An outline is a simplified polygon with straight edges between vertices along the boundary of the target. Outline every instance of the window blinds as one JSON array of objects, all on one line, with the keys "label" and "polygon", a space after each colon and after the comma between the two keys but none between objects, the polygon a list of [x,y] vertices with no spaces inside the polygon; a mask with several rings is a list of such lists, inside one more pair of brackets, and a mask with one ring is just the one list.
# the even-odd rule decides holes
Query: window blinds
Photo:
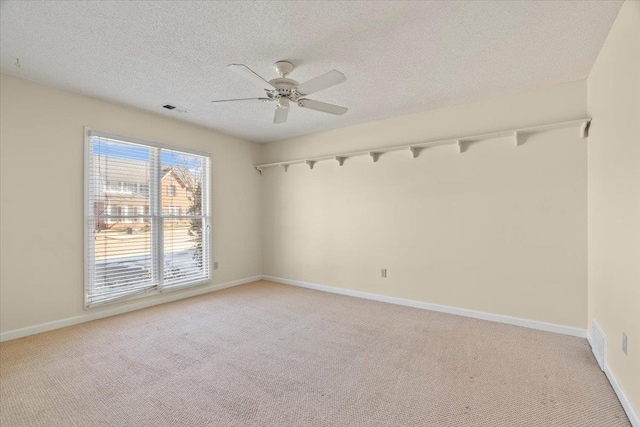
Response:
[{"label": "window blinds", "polygon": [[91,130],[87,133],[85,190],[86,230],[86,254],[85,307],[103,304],[141,293],[154,292],[201,283],[210,279],[210,230],[209,205],[210,159],[209,155],[171,149],[96,132]]}]

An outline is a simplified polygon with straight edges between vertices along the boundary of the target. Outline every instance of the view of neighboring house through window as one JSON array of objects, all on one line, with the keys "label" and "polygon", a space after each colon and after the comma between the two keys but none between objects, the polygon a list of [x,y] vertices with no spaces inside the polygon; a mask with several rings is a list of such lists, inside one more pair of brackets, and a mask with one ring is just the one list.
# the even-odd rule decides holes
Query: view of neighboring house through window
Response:
[{"label": "view of neighboring house through window", "polygon": [[209,210],[208,193],[210,158],[205,154],[170,149],[111,136],[90,130],[87,139],[86,212],[87,226],[85,303],[86,307],[102,304],[143,292],[156,291],[202,283],[210,278]]}]

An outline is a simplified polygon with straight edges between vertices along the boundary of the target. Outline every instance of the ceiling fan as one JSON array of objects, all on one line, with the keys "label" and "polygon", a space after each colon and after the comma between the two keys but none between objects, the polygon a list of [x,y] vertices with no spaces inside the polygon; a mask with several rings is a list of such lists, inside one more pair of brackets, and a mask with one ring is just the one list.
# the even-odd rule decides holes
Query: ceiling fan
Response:
[{"label": "ceiling fan", "polygon": [[294,65],[286,61],[279,61],[273,65],[280,77],[267,81],[243,64],[232,64],[227,67],[265,91],[266,97],[218,100],[212,102],[256,101],[265,102],[277,102],[274,119],[275,125],[287,122],[290,102],[294,102],[300,107],[337,115],[341,115],[347,112],[348,108],[308,99],[304,97],[344,82],[346,78],[340,71],[333,70],[301,84],[294,80],[286,77],[294,70]]}]

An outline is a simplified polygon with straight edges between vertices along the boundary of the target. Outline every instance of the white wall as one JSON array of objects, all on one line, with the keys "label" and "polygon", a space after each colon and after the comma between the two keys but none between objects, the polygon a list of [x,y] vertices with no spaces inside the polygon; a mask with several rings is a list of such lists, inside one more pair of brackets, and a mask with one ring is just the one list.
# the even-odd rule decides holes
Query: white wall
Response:
[{"label": "white wall", "polygon": [[[89,126],[95,129],[172,145],[212,152],[212,187],[213,253],[221,268],[214,273],[212,284],[220,284],[261,274],[260,219],[260,179],[253,166],[259,159],[260,146],[182,122],[44,86],[1,74],[0,79],[1,234],[0,325],[2,333],[77,316],[94,315],[102,310],[122,310],[136,301],[83,311],[83,126]],[[159,302],[163,297],[155,297],[146,303]]]},{"label": "white wall", "polygon": [[[272,276],[559,324],[586,329],[587,322],[587,210],[586,140],[580,139],[576,127],[533,135],[520,147],[515,148],[512,139],[480,142],[461,155],[452,145],[424,150],[416,160],[406,152],[384,153],[376,164],[368,157],[349,158],[341,168],[335,161],[317,163],[313,171],[304,165],[291,166],[288,171],[268,168],[263,177],[263,273]],[[518,94],[271,143],[264,148],[263,163],[479,133],[586,117],[586,82],[582,81]],[[388,279],[380,279],[381,267],[388,268]]]},{"label": "white wall", "polygon": [[[588,169],[589,291],[589,320],[596,319],[608,336],[608,364],[637,413],[640,414],[640,2],[626,0],[610,32],[588,79],[588,109],[593,118],[588,147]],[[628,355],[622,352],[622,332],[628,334]]]}]

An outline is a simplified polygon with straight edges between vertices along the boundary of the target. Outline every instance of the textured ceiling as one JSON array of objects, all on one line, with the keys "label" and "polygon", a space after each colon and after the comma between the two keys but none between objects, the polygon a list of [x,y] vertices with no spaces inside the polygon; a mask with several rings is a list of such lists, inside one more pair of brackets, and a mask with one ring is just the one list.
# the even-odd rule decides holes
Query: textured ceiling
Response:
[{"label": "textured ceiling", "polygon": [[[57,87],[182,119],[252,141],[266,142],[466,102],[486,97],[586,78],[620,8],[621,1],[413,2],[237,2],[7,1],[0,4],[0,64],[2,72]],[[309,97],[318,100],[350,107],[343,117],[292,107],[287,124],[273,125],[273,103],[241,103],[211,104],[209,100],[261,96],[260,90],[225,68],[228,63],[245,63],[268,80],[277,76],[271,65],[278,60],[290,60],[297,67],[289,77],[302,82],[335,68],[347,75],[347,82]],[[168,102],[189,109],[187,114],[166,112],[158,107]]]}]

